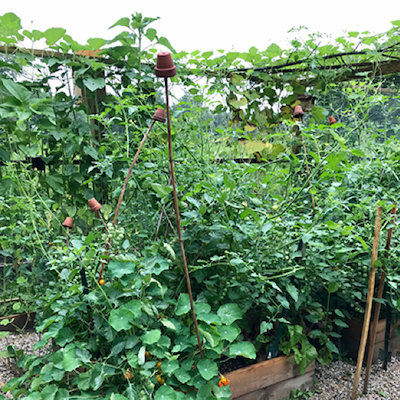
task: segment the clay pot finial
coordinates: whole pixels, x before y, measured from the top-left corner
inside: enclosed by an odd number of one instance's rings
[[[152,119],[160,122],[165,123],[166,120],[165,115],[165,110],[161,108],[157,108],[157,109],[155,113],[152,117]]]
[[[305,115],[304,114],[302,107],[300,105],[296,105],[293,114],[294,119],[295,118],[301,118]]]
[[[63,227],[69,228],[73,228],[73,219],[70,217],[66,217],[66,218],[62,224]]]
[[[335,124],[337,122],[334,116],[329,116],[328,120],[330,125]]]
[[[88,204],[91,212],[95,212],[101,209],[102,207],[102,206],[95,198],[91,198],[93,199],[88,200]]]
[[[167,52],[161,52],[157,54],[157,61],[155,69],[156,76],[159,77],[169,78],[175,76],[176,74],[176,68],[173,62],[172,58],[171,53]]]

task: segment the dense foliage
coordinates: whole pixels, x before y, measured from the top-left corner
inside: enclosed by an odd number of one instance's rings
[[[397,78],[380,76],[378,70],[360,70],[398,56],[400,21],[394,21],[392,30],[380,36],[351,32],[334,43],[318,47],[319,37],[311,34],[306,41],[292,40],[292,48],[283,51],[276,44],[261,52],[252,47],[248,53],[222,52],[214,59],[212,52],[179,53],[149,25],[155,20],[137,14],[114,24],[127,29],[111,40],[89,39],[87,46],[78,45],[61,27],[22,33],[19,19],[12,13],[0,17],[0,40],[5,44],[6,56],[0,61],[0,179],[0,244],[4,262],[1,293],[4,300],[18,295],[18,302],[0,302],[4,315],[23,310],[37,310],[36,329],[44,334],[36,349],[51,345],[52,351],[43,356],[14,354],[11,348],[3,356],[17,356],[20,376],[7,382],[2,390],[29,399],[228,399],[230,386],[220,385],[219,371],[232,357],[251,362],[265,360],[282,325],[279,354],[293,354],[302,372],[315,359],[328,364],[338,352],[337,345],[346,317],[362,314],[365,301],[376,206],[384,206],[383,238],[390,226],[390,212],[398,201],[400,161]],[[168,164],[166,127],[156,123],[133,171],[115,227],[111,222],[129,165],[157,106],[163,106],[163,83],[153,75],[156,52],[165,45],[173,53],[179,74],[172,79],[173,92],[184,89],[185,95],[172,106],[174,156],[185,246],[205,358],[200,359],[176,232]],[[386,265],[389,278],[385,306],[397,308],[399,257],[396,234],[388,262],[381,251],[377,266]],[[40,56],[13,48],[24,38],[44,42],[55,52]],[[86,204],[93,197],[100,201],[109,232]],[[75,218],[67,248],[62,223],[67,216]],[[306,112],[304,118],[293,118],[293,108],[301,104]],[[98,272],[105,258],[104,284],[98,283]],[[87,274],[89,294],[82,283],[83,270]],[[329,125],[327,117],[333,114],[339,122]],[[109,239],[111,245],[106,255],[104,245]]]

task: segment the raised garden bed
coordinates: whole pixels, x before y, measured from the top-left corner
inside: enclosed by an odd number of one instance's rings
[[[231,399],[242,400],[260,400],[264,399],[273,400],[278,400],[286,397],[290,395],[291,391],[297,389],[304,390],[308,387],[311,391],[314,386],[315,362],[314,360],[307,368],[304,375],[301,375],[299,367],[295,362],[294,356],[281,356],[276,358],[233,371],[225,374],[225,377],[230,380]]]
[[[347,351],[349,358],[357,359],[363,323],[363,321],[356,318],[348,319],[345,321],[350,326],[342,330],[342,341],[344,350]],[[372,360],[373,363],[377,362],[379,358],[379,351],[384,349],[384,341],[385,335],[386,319],[381,319],[378,323],[373,357]],[[400,320],[391,323],[389,346],[389,351],[393,354],[400,351],[400,338],[396,336],[395,330],[400,324]],[[364,362],[366,361],[367,355],[367,350],[365,353]],[[368,350],[369,342],[369,337],[366,347]]]
[[[0,331],[6,331],[15,332],[21,329],[25,330],[29,330],[33,329],[35,320],[36,312],[31,312],[29,313],[24,313],[7,316],[0,318]],[[13,321],[6,325],[2,325],[1,322],[7,319]]]

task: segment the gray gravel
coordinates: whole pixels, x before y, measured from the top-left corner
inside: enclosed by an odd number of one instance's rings
[[[316,375],[317,383],[315,387],[316,389],[313,399],[318,400],[332,400],[337,399],[350,400],[354,380],[355,366],[342,361],[338,361],[326,366],[323,366],[317,363],[316,370]],[[369,381],[369,387],[368,394],[362,396],[362,392],[364,381],[364,373],[365,369],[363,368],[358,389],[358,395],[357,399],[373,400],[377,399],[400,400],[400,354],[395,354],[388,366],[387,371],[382,370],[382,362],[380,361],[372,365]]]
[[[23,349],[26,354],[32,354],[43,355],[45,350],[41,349],[35,352],[33,351],[33,347],[35,343],[41,340],[41,334],[30,332],[26,333],[11,333],[5,338],[0,339],[0,351],[6,350],[7,346],[11,345],[16,347],[16,349]],[[17,376],[14,372],[12,364],[10,365],[5,364],[4,360],[0,359],[0,385]],[[5,395],[8,400],[13,398],[10,393],[6,393]],[[4,394],[3,393],[0,389],[0,394]]]
[[[342,361],[338,361],[326,366],[323,366],[317,363],[316,368],[316,378],[317,382],[315,387],[314,400],[349,400],[351,394],[354,378],[355,366]],[[394,400],[400,400],[400,353],[392,356],[392,362],[388,364],[388,368],[385,372],[381,366],[381,360],[372,366],[369,384],[369,393],[366,395],[362,395],[362,390],[364,375],[364,369],[360,379],[359,392],[358,399],[373,400],[379,399]],[[36,333],[25,333],[21,334],[13,333],[0,340],[0,351],[5,350],[7,345],[13,345],[20,349],[24,349],[26,354],[32,354],[34,344],[41,339],[40,335]],[[0,384],[14,377],[12,372],[0,358]],[[6,394],[6,399],[12,399],[12,395]]]

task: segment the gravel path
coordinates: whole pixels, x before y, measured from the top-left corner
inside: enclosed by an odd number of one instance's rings
[[[41,340],[41,334],[31,332],[25,333],[11,333],[5,338],[0,339],[0,351],[6,350],[7,346],[10,345],[14,346],[18,349],[23,349],[26,354],[32,354],[34,353],[39,355],[43,354],[43,349],[34,352],[33,347],[36,342]],[[4,363],[4,362],[0,357],[0,385],[15,377],[13,373],[12,366],[10,367]],[[10,393],[6,393],[5,395],[8,400],[13,398]],[[1,390],[0,394],[3,394]]]
[[[313,399],[318,400],[350,400],[354,380],[355,366],[341,361],[338,361],[326,366],[323,366],[317,363],[316,370],[316,375],[317,383],[315,387],[316,389]],[[400,400],[400,354],[395,354],[388,366],[387,371],[382,370],[382,361],[372,365],[369,381],[369,389],[368,394],[362,395],[364,379],[364,367],[361,375],[359,387],[359,395],[358,399],[373,400],[377,399]]]
[[[350,400],[354,377],[355,366],[342,361],[338,361],[325,366],[316,363],[316,377],[317,381],[313,398],[315,400]],[[394,400],[400,400],[400,353],[392,356],[392,362],[388,364],[388,368],[385,372],[381,366],[381,360],[372,366],[369,384],[369,392],[366,396],[361,396],[364,374],[364,370],[361,376],[359,388],[359,397],[356,399],[373,400],[379,399]],[[20,349],[24,349],[26,354],[32,354],[34,344],[41,339],[39,334],[35,333],[18,334],[12,333],[5,338],[0,340],[0,351],[6,349],[7,345],[13,345]],[[0,358],[0,384],[14,377],[10,370]],[[6,394],[6,399],[12,399],[12,395]]]

